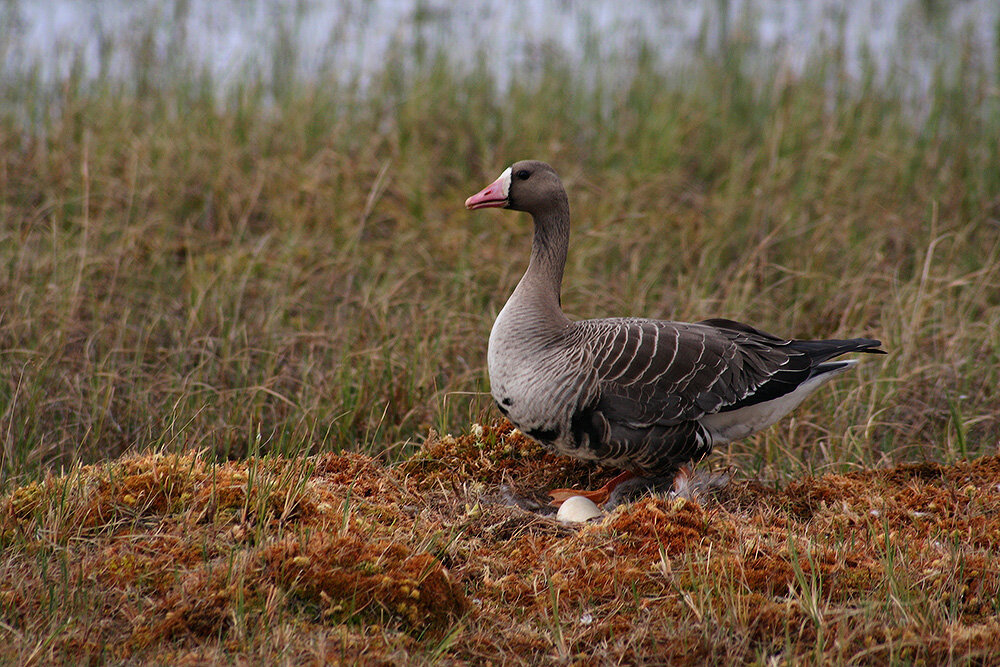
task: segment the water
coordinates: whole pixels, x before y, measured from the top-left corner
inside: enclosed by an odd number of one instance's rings
[[[177,71],[207,71],[223,87],[251,76],[271,80],[290,75],[307,79],[329,75],[363,84],[384,68],[390,53],[419,54],[445,49],[452,63],[474,65],[480,52],[501,87],[532,69],[541,56],[557,54],[583,75],[633,63],[643,44],[664,67],[684,68],[697,55],[718,55],[737,40],[752,52],[748,62],[799,73],[813,54],[840,49],[847,75],[861,79],[869,65],[879,81],[895,80],[903,91],[919,96],[931,83],[935,72],[956,72],[963,59],[993,81],[997,75],[1000,4],[993,0],[967,0],[948,4],[933,0],[861,0],[840,2],[788,0],[634,0],[630,4],[590,0],[475,0],[459,3],[443,0],[188,0],[169,4],[154,0],[8,0],[0,6],[0,44],[4,77],[34,75],[44,83],[60,82],[74,72],[84,80],[133,77],[137,68],[152,64],[161,77]]]

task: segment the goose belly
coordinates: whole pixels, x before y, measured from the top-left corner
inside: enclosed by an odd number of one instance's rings
[[[772,400],[726,412],[707,415],[700,420],[701,425],[710,433],[714,442],[719,444],[741,439],[763,430],[774,424],[793,410],[810,394],[833,377],[842,373],[857,364],[857,360],[847,360],[841,366],[828,372],[812,377],[788,394]]]

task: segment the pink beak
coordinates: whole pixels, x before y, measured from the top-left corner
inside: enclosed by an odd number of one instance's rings
[[[508,203],[507,192],[510,182],[509,170],[484,189],[468,198],[465,202],[466,208],[471,210],[492,207],[505,207]]]

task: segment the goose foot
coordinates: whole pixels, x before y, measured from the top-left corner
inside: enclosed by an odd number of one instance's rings
[[[691,464],[683,464],[673,473],[659,476],[635,477],[620,484],[610,494],[602,508],[606,511],[610,511],[620,504],[637,500],[646,495],[653,494],[662,494],[672,498],[681,498],[701,503],[703,498],[715,494],[729,484],[733,476],[733,470],[718,472],[696,472]]]
[[[668,494],[677,488],[677,480],[688,477],[691,468],[682,468],[677,471],[659,476],[636,476],[618,485],[609,495],[603,507],[606,511],[610,511],[621,504],[635,501],[647,495],[658,493]]]
[[[627,481],[635,477],[634,473],[626,471],[618,475],[609,481],[603,486],[595,490],[582,490],[561,488],[552,490],[548,493],[553,499],[550,503],[551,506],[558,507],[569,498],[575,496],[582,496],[588,498],[596,504],[601,505],[606,502],[618,486]]]

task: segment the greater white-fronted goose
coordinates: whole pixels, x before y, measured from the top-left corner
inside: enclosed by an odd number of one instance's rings
[[[567,194],[556,172],[547,163],[521,160],[507,169],[491,184],[465,201],[467,209],[501,207],[529,213],[534,221],[534,236],[528,268],[494,323],[489,339],[488,364],[491,392],[501,412],[525,434],[559,453],[604,464],[627,471],[608,484],[614,485],[633,475],[643,478],[638,489],[672,479],[680,465],[702,459],[715,445],[750,436],[780,420],[820,385],[856,364],[857,360],[829,361],[848,352],[883,353],[880,341],[866,338],[839,340],[787,340],[725,318],[692,323],[633,318],[617,318],[570,321],[561,310],[560,293],[569,240],[570,216]],[[599,502],[607,501],[610,487],[584,494]],[[570,495],[562,490],[551,493],[557,501]]]

